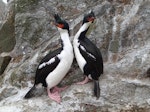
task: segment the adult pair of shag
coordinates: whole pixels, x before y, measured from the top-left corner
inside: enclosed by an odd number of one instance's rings
[[[67,87],[62,88],[58,88],[57,86],[68,72],[72,64],[74,58],[74,54],[78,64],[80,68],[84,74],[86,76],[84,81],[76,83],[79,84],[83,84],[87,83],[89,79],[94,81],[94,95],[98,98],[100,97],[100,93],[99,80],[100,75],[103,74],[103,61],[102,56],[99,49],[86,37],[86,33],[88,32],[89,28],[92,24],[95,19],[95,15],[93,11],[91,11],[91,12],[85,15],[83,19],[82,25],[79,30],[74,37],[73,43],[73,47],[69,38],[69,27],[68,23],[64,20],[57,14],[54,15],[55,20],[55,24],[59,31],[61,36],[62,44],[61,48],[58,49],[46,55],[41,61],[38,67],[37,68],[35,77],[35,81],[34,85],[25,96],[25,98],[29,98],[33,96],[33,93],[36,88],[37,90],[38,85],[42,83],[42,86],[47,87],[47,92],[49,97],[55,101],[59,103],[61,102],[61,98],[59,93]],[[73,52],[74,49],[74,53]]]

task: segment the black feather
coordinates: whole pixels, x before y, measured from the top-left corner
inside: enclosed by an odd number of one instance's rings
[[[26,99],[33,97],[35,95],[34,92],[36,91],[36,87],[34,85],[27,93],[24,97]]]
[[[94,94],[98,99],[100,96],[100,92],[99,81],[98,80],[94,80]]]
[[[57,24],[59,21],[63,21],[62,20],[58,14],[54,14],[54,18]]]
[[[81,46],[82,45],[85,49],[86,50],[82,50],[79,45],[79,50],[82,56],[83,56],[87,63],[86,64],[83,69],[84,69],[84,74],[88,76],[90,73],[92,78],[92,79],[97,80],[99,79],[97,78],[99,78],[102,73],[103,75],[103,61],[102,56],[99,49],[87,38],[83,38],[82,40],[80,39],[79,41]],[[88,55],[90,54],[93,56]]]

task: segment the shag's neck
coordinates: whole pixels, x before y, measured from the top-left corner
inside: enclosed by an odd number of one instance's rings
[[[88,30],[91,23],[92,22],[87,22],[89,23],[84,23],[76,34],[74,38],[75,39],[80,39],[78,38],[83,37],[84,38]]]
[[[69,34],[68,30],[61,29],[57,29],[60,31],[60,34],[62,42],[62,46],[64,50],[67,49],[65,50],[69,49],[73,49],[72,48],[71,42],[69,38]]]

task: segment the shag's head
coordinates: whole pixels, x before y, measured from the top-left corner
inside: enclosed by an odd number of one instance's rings
[[[63,29],[64,29],[68,30],[69,33],[69,27],[69,26],[67,22],[65,20],[61,19],[59,15],[57,14],[54,15],[55,20],[55,24],[58,28]]]
[[[92,23],[95,19],[95,15],[93,11],[91,11],[91,12],[85,15],[83,19],[83,23],[82,24],[90,22]]]

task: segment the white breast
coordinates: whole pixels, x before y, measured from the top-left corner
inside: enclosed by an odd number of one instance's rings
[[[64,51],[58,56],[60,59],[60,61],[58,65],[54,70],[55,71],[53,71],[47,76],[46,81],[48,85],[49,88],[51,88],[55,86],[59,83],[60,83],[60,82],[65,76],[69,70],[72,64],[73,60],[73,52],[71,53],[72,52],[69,53]]]

